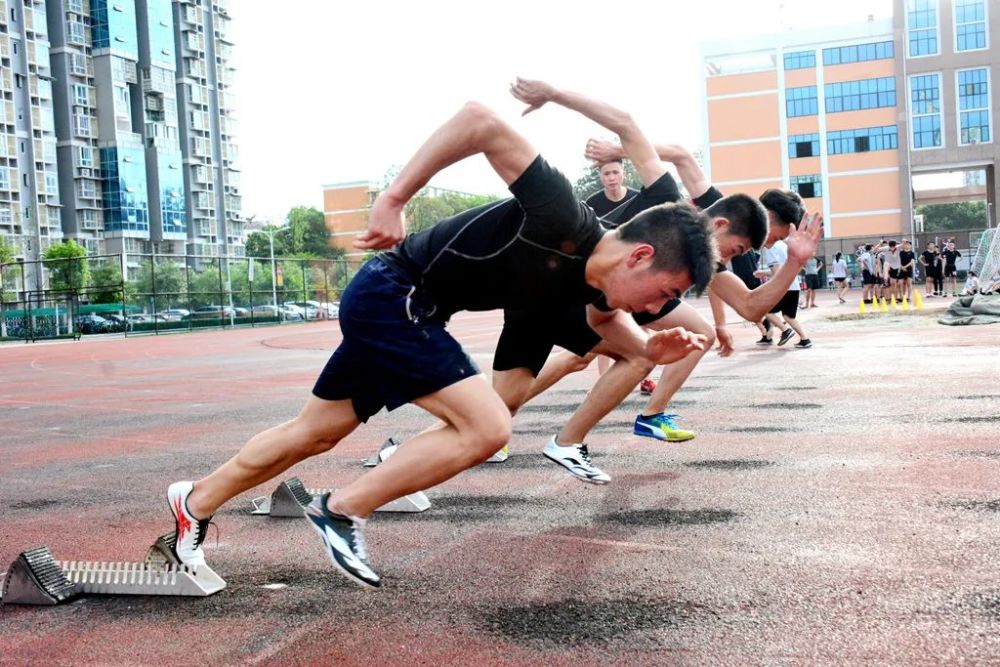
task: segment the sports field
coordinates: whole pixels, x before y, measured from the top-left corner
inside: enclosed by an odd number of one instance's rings
[[[205,545],[208,561],[229,586],[210,598],[89,597],[58,607],[5,607],[0,618],[0,664],[63,665],[229,664],[376,665],[821,664],[838,665],[1000,663],[1000,360],[998,327],[944,327],[927,311],[853,318],[857,304],[838,306],[824,292],[820,307],[801,314],[816,346],[809,350],[755,348],[756,330],[732,322],[739,350],[730,360],[708,355],[673,405],[698,438],[676,446],[631,436],[631,421],[644,402],[637,393],[603,422],[589,441],[596,463],[614,478],[604,487],[583,484],[539,456],[544,442],[570,414],[596,377],[596,368],[566,379],[516,416],[511,459],[471,470],[428,492],[434,506],[420,515],[376,514],[367,531],[373,566],[384,577],[381,591],[360,590],[332,570],[306,522],[249,516],[251,496],[270,494],[273,484],[243,495],[221,510]],[[273,328],[0,347],[0,572],[24,549],[44,545],[65,560],[140,560],[153,539],[173,527],[163,494],[169,481],[198,478],[229,457],[251,434],[295,415],[339,335],[336,321]],[[377,417],[330,453],[292,469],[309,486],[338,486],[362,473],[361,463],[388,435],[410,435],[429,423],[420,410],[408,407]],[[451,328],[486,369],[502,318],[497,312],[457,315]]]

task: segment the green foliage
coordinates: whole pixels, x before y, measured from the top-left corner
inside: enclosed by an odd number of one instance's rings
[[[61,243],[50,246],[45,252],[43,262],[49,273],[49,281],[50,289],[59,290],[79,290],[88,284],[89,278],[89,270],[86,249],[74,240],[69,239]]]
[[[89,296],[91,303],[121,303],[123,295],[122,286],[122,276],[120,262],[113,258],[104,262],[99,266],[91,271]],[[130,283],[125,286],[127,292],[134,295],[135,289],[134,283]]]
[[[271,225],[263,227],[264,231],[250,233],[246,243],[246,253],[248,257],[271,258],[270,236],[273,231],[274,257],[303,256],[313,258],[329,258],[334,259],[343,255],[343,249],[330,245],[330,238],[323,213],[312,207],[297,206],[291,209],[286,219],[286,225],[279,227]]]
[[[140,294],[151,294],[155,293],[161,298],[166,298],[165,302],[157,303],[158,309],[168,309],[186,301],[186,282],[185,267],[177,262],[171,261],[160,262],[155,265],[147,258],[143,263],[135,281],[135,289]]]
[[[439,196],[417,195],[405,206],[405,215],[407,222],[407,233],[412,234],[430,228],[440,221],[446,218],[466,210],[480,206],[498,200],[496,196],[474,195],[464,195],[456,193],[445,193]]]
[[[987,227],[988,214],[985,201],[969,201],[944,204],[923,205],[916,207],[916,213],[925,216],[924,230],[928,232],[973,229],[979,229]]]
[[[601,182],[599,169],[595,168],[588,168],[584,172],[578,179],[574,185],[574,192],[577,198],[582,201],[603,188]],[[630,161],[626,160],[624,166],[626,176],[625,183],[626,186],[637,190],[642,187],[642,183],[636,172],[634,167]]]
[[[16,257],[16,249],[13,245],[8,244],[5,237],[0,236],[0,264],[10,264],[3,270],[2,281],[2,285],[0,285],[0,301],[11,301],[15,299],[14,292],[17,282],[17,272],[20,268],[14,264]]]
[[[12,245],[9,244],[4,236],[0,236],[0,264],[5,264],[13,262],[16,257],[16,248]]]

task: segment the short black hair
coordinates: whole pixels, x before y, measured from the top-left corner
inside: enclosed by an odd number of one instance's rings
[[[602,162],[597,166],[598,170],[602,169],[605,165],[612,163],[618,163],[624,167],[624,159],[620,158],[613,158]]]
[[[745,194],[738,193],[724,197],[711,205],[704,212],[710,220],[719,217],[723,217],[730,221],[729,232],[737,236],[750,239],[751,247],[755,249],[762,245],[767,235],[768,223],[766,212],[760,202]]]
[[[766,209],[774,213],[779,224],[788,225],[797,225],[805,213],[801,197],[795,191],[773,188],[766,191],[758,198]]]
[[[894,240],[890,240],[889,242],[888,240],[888,246],[891,248],[895,247],[897,244],[898,243]]]
[[[714,276],[718,257],[718,250],[708,217],[690,205],[682,203],[668,203],[649,208],[616,229],[616,233],[621,241],[629,243],[646,243],[654,248],[652,270],[688,273],[692,281],[692,287],[699,296]]]
[[[872,244],[866,244],[864,247],[866,251],[871,251],[873,248]]]

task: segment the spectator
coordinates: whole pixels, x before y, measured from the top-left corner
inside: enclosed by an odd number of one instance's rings
[[[900,275],[900,292],[908,301],[911,297],[912,281],[914,273],[915,259],[915,254],[912,250],[911,244],[909,240],[902,241],[902,249],[899,254],[901,264]]]
[[[974,271],[969,271],[964,291],[961,295],[966,296],[978,294],[980,289],[980,283],[979,279]]]
[[[836,284],[836,293],[840,303],[846,303],[844,296],[849,288],[849,284],[847,280],[847,264],[843,257],[842,253],[839,252],[835,254],[831,269],[832,269],[832,277]]]
[[[955,297],[958,296],[957,281],[957,259],[962,257],[961,253],[955,249],[955,243],[951,238],[947,244],[946,248],[941,254],[942,259],[944,266],[944,280],[951,284],[951,296]]]
[[[814,255],[811,259],[807,260],[804,266],[805,280],[805,299],[804,308],[815,308],[816,291],[820,286],[819,272],[824,266],[823,261]]]
[[[863,295],[863,299],[866,304],[872,304],[876,286],[876,281],[875,264],[872,244],[866,244],[858,259],[858,263],[861,268],[862,275]]]
[[[942,273],[940,269],[940,255],[937,250],[936,244],[932,241],[927,243],[926,250],[921,254],[920,259],[921,263],[924,268],[926,278],[925,285],[925,294],[927,297],[940,296],[943,289],[943,284]]]

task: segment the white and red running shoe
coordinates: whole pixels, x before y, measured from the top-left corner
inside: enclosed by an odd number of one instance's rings
[[[656,382],[649,378],[645,378],[640,384],[640,393],[644,395],[651,395],[655,390],[656,386]]]
[[[196,567],[206,564],[202,546],[211,517],[204,519],[198,519],[189,513],[187,506],[187,499],[193,489],[193,481],[182,481],[171,484],[168,488],[167,495],[168,503],[175,518],[176,530],[176,543],[174,547],[175,556],[185,565]]]

